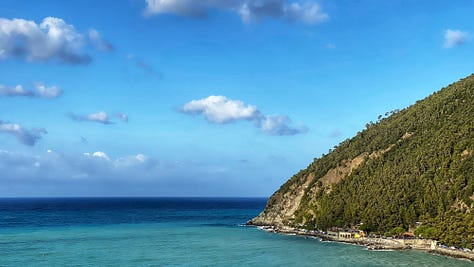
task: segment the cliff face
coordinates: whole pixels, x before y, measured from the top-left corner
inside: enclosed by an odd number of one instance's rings
[[[269,200],[265,209],[260,215],[252,220],[252,224],[257,225],[264,225],[283,226],[288,224],[295,219],[295,213],[300,205],[303,196],[310,183],[314,180],[314,174],[309,174],[301,177],[301,181],[297,183],[291,185],[288,191],[284,192],[277,191]]]
[[[302,175],[300,181],[291,184],[289,188],[286,192],[277,191],[269,200],[265,209],[260,215],[252,220],[252,224],[257,225],[264,225],[283,226],[292,224],[296,219],[295,214],[301,203],[303,197],[308,189],[313,193],[320,189],[321,185],[325,187],[326,193],[330,193],[331,185],[337,183],[347,175],[349,174],[364,161],[365,155],[361,155],[351,160],[343,160],[341,164],[331,169],[323,176],[318,180],[321,181],[320,186],[314,186],[315,177],[314,173],[310,172],[306,175]],[[309,188],[311,184],[313,187]]]
[[[271,196],[264,211],[249,223],[257,225],[294,226],[323,229],[333,226],[347,227],[358,225],[369,231],[385,233],[396,227],[407,229],[422,226],[419,231],[427,237],[436,238],[444,242],[470,247],[474,241],[474,162],[473,156],[474,146],[474,76],[470,76],[441,90],[405,109],[392,111],[379,116],[379,121],[368,123],[365,129],[352,138],[345,140],[327,154],[313,161],[307,168],[294,175]]]

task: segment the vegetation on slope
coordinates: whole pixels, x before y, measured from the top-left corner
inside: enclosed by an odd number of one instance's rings
[[[347,227],[358,225],[367,230],[384,234],[400,227],[406,230],[421,225],[416,234],[429,238],[435,238],[447,244],[471,248],[474,242],[474,88],[474,74],[441,90],[403,110],[391,112],[379,117],[379,121],[375,123],[368,123],[365,130],[358,133],[354,138],[345,140],[326,155],[314,160],[308,167],[292,177],[276,192],[280,195],[288,191],[292,185],[304,182],[307,175],[313,173],[315,178],[307,188],[292,223],[312,228],[324,229],[334,226]],[[340,181],[329,186],[322,183],[321,178],[330,170],[335,168],[345,161],[353,159],[359,156],[364,156],[364,162]],[[270,199],[268,209],[275,200]]]

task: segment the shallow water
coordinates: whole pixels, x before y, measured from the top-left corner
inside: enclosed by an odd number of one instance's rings
[[[471,262],[438,256],[416,251],[368,251],[365,247],[331,242],[321,242],[317,239],[268,233],[253,227],[242,226],[246,221],[259,213],[264,207],[266,199],[242,199],[144,198],[104,199],[0,199],[0,266],[474,266]]]

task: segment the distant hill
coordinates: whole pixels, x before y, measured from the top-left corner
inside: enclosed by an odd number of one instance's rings
[[[391,235],[402,228],[406,230],[416,228],[415,234],[428,238],[434,238],[446,244],[472,248],[474,243],[474,74],[442,89],[426,98],[403,110],[396,110],[379,116],[379,121],[368,123],[365,128],[354,137],[343,141],[326,155],[316,159],[305,169],[300,171],[292,177],[271,196],[264,211],[250,222],[256,225],[298,226],[310,229],[326,229],[333,226],[346,227],[357,225],[368,231]]]

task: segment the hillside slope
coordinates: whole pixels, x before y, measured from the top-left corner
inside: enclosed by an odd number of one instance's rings
[[[474,239],[474,74],[440,90],[406,109],[389,112],[379,118],[379,122],[367,124],[365,129],[352,138],[342,142],[326,155],[314,160],[307,168],[294,175],[271,196],[264,211],[249,223],[257,225],[301,226],[311,229],[326,229],[333,226],[346,227],[357,225],[368,231],[388,234],[396,228],[410,229],[420,225],[415,233],[427,238],[434,238],[448,244],[472,248]]]

